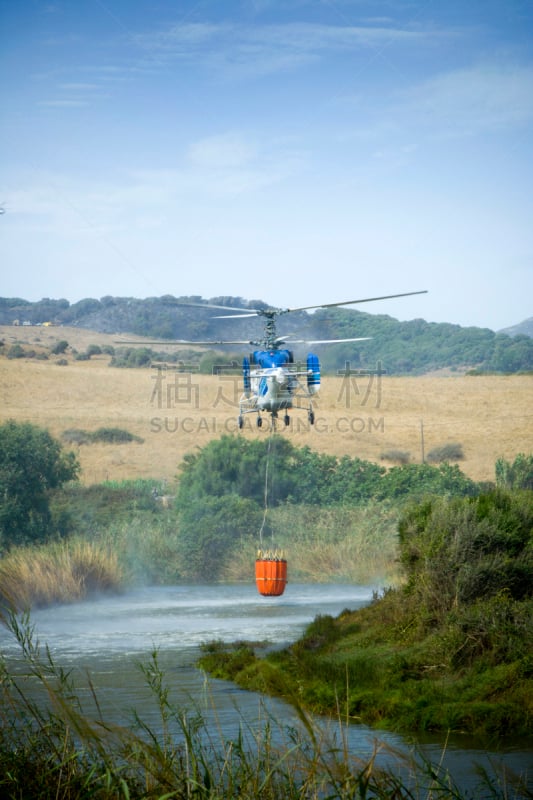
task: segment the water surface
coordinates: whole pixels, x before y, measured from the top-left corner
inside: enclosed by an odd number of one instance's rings
[[[95,686],[104,715],[109,720],[129,724],[133,708],[151,725],[157,727],[159,717],[138,662],[148,663],[151,651],[156,650],[174,702],[185,709],[200,709],[205,719],[225,738],[235,738],[243,724],[252,729],[263,724],[269,715],[283,725],[298,726],[298,720],[290,706],[281,701],[238,689],[229,682],[210,680],[195,666],[201,644],[213,640],[232,642],[238,639],[269,642],[274,646],[281,646],[295,640],[318,613],[336,615],[346,608],[355,609],[369,602],[376,587],[343,585],[288,585],[282,598],[262,598],[253,585],[207,585],[152,587],[139,589],[121,596],[103,597],[82,603],[37,610],[31,615],[36,635],[62,666],[71,668],[75,681],[90,703],[87,674]],[[435,736],[419,743],[425,755],[437,764],[440,760],[464,789],[477,785],[476,764],[497,772],[502,764],[520,773],[533,772],[533,750],[520,742],[499,752],[463,738]],[[413,749],[404,737],[358,725],[344,726],[331,722],[330,734],[339,744],[343,738],[351,752],[364,759],[370,757],[378,742],[386,745],[380,759],[388,766],[397,763],[389,748],[405,752]],[[0,646],[11,663],[18,663],[18,646],[11,633],[1,628]]]

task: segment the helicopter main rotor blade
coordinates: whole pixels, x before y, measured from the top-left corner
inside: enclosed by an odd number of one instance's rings
[[[382,296],[346,301],[345,301],[316,305],[294,308],[288,308],[280,311],[280,313],[296,312],[300,311],[323,308],[329,308],[347,305],[390,299],[427,293],[428,289],[419,291]]]
[[[329,344],[353,342],[366,341],[370,340],[374,337],[356,337],[354,338],[349,338],[326,340],[309,340],[308,343],[311,344]]]
[[[220,319],[243,318],[249,318],[258,316],[258,312],[251,313],[236,314],[228,315],[215,315],[212,319]]]
[[[331,344],[352,342],[365,341],[371,340],[374,337],[358,337],[356,338],[330,339],[328,340],[302,340],[304,339],[296,340],[292,339],[278,340],[280,343],[287,344]]]
[[[253,316],[258,313],[261,313],[259,309],[251,308],[244,308],[206,303],[179,302],[177,305],[188,307],[192,307],[208,309],[217,309],[229,311],[235,311],[246,312],[247,315]]]
[[[213,345],[253,345],[257,343],[249,340],[207,340],[205,341],[193,340],[120,340],[115,340],[115,344],[147,345],[171,346],[192,345],[208,346]]]
[[[328,308],[361,303],[390,299],[427,293],[427,290],[411,292],[346,301],[291,308],[270,308],[264,309],[248,308],[244,308],[207,303],[179,302],[178,305],[207,309],[214,309],[223,310],[231,312],[242,312],[242,314],[235,315],[231,314],[218,316],[214,318],[232,318],[260,316],[272,317],[281,314],[323,308]]]

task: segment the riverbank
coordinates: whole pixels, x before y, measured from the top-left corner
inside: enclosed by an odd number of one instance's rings
[[[302,637],[290,647],[264,655],[262,647],[244,642],[228,645],[214,642],[206,645],[198,663],[211,677],[231,681],[245,689],[266,693],[303,706],[310,712],[328,716],[340,715],[345,722],[362,723],[379,729],[403,732],[446,731],[473,736],[485,741],[504,741],[506,737],[527,737],[533,734],[533,681],[527,658],[518,658],[506,664],[451,669],[445,653],[446,640],[435,634],[410,645],[402,644],[409,635],[409,627],[414,622],[397,611],[398,591],[392,590],[365,609],[343,613],[337,618],[319,616],[307,629]],[[530,603],[521,608],[521,624],[529,628],[527,616],[533,610]]]
[[[513,735],[530,736],[533,732],[533,555],[530,540],[533,523],[533,492],[501,493],[497,492],[475,498],[452,501],[434,500],[405,513],[400,522],[400,548],[407,579],[405,586],[385,591],[367,607],[335,617],[319,615],[298,641],[286,648],[260,657],[258,649],[241,643],[229,648],[216,642],[206,647],[199,663],[210,675],[232,681],[244,688],[270,693],[322,714],[341,714],[345,719],[399,731],[449,731],[500,739]]]
[[[0,685],[0,791],[39,800],[61,797],[146,800],[166,795],[221,800],[231,796],[277,800],[325,797],[356,800],[366,797],[420,800],[437,795],[444,800],[514,800],[528,797],[525,771],[529,752],[527,743],[516,743],[520,749],[483,752],[442,735],[418,747],[411,738],[374,730],[362,725],[347,725],[340,713],[330,722],[272,698],[239,690],[225,681],[210,681],[195,667],[199,643],[215,636],[228,643],[240,635],[255,640],[263,638],[278,644],[295,640],[319,610],[336,617],[343,609],[365,606],[372,598],[372,587],[342,586],[306,586],[290,583],[283,598],[260,598],[254,586],[173,586],[148,588],[68,606],[38,609],[31,617],[32,636],[23,617],[19,619],[22,647],[6,628],[0,627],[0,647],[5,655],[4,679]],[[41,641],[40,653],[26,644]]]

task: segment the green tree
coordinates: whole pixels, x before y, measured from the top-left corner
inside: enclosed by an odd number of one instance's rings
[[[494,352],[490,364],[492,368],[498,371],[511,373],[519,371],[527,371],[533,369],[533,341],[530,336],[522,335],[514,337],[510,337],[504,334],[496,334]]]
[[[373,499],[400,499],[422,497],[428,494],[454,496],[477,495],[480,488],[455,465],[444,464],[439,466],[409,464],[387,470],[382,466],[354,457],[344,456],[339,459],[332,455],[318,453],[307,446],[296,448],[287,439],[277,435],[265,440],[247,440],[242,437],[227,435],[211,442],[199,452],[186,455],[182,464],[177,503],[180,510],[207,498],[234,495],[250,499],[264,507],[265,500],[270,508],[286,501],[299,504],[313,505],[358,504]]]
[[[307,445],[298,449],[295,455],[293,467],[294,484],[290,498],[292,502],[312,505],[325,501],[326,496],[331,496],[334,479],[337,467],[337,458],[331,455],[318,453]]]
[[[186,455],[183,462],[178,495],[178,505],[180,509],[186,508],[192,503],[200,501],[207,497],[221,497],[227,495],[235,495],[264,504],[266,489],[268,505],[277,505],[293,493],[295,478],[294,463],[296,451],[289,441],[279,436],[275,436],[266,441],[258,440],[247,440],[242,437],[227,435],[212,441],[198,453]]]
[[[24,544],[41,541],[52,533],[52,521],[49,504],[50,492],[78,476],[79,465],[73,453],[63,451],[60,443],[46,431],[32,424],[9,421],[0,426],[0,549],[7,549],[16,544]]]
[[[391,468],[383,477],[376,497],[383,499],[398,499],[405,497],[421,499],[425,496],[430,494],[450,496],[475,496],[480,492],[477,484],[461,472],[458,466],[445,463],[437,467],[427,464],[409,464]]]
[[[533,454],[527,455],[521,453],[517,455],[513,463],[511,463],[502,458],[498,459],[495,466],[495,474],[497,486],[510,489],[533,489]]]
[[[386,471],[384,467],[375,464],[355,457],[343,456],[339,462],[336,474],[336,494],[335,501],[351,504],[355,504],[366,501],[379,493]]]
[[[306,446],[294,451],[291,467],[293,479],[293,490],[290,498],[293,502],[314,505],[355,504],[370,499],[379,490],[381,478],[386,470],[382,467],[356,457],[344,456],[339,459],[331,455],[318,453]]]

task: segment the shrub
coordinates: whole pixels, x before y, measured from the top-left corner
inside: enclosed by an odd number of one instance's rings
[[[79,445],[86,444],[90,443],[90,434],[86,431],[79,429],[66,429],[62,434],[62,439],[67,443]]]
[[[87,444],[98,442],[118,444],[134,442],[143,443],[142,438],[126,430],[114,427],[102,427],[93,432],[86,431],[81,429],[68,429],[63,432],[62,437],[64,441],[78,445]]]
[[[430,463],[437,463],[460,460],[464,458],[464,455],[462,445],[458,443],[449,443],[433,448],[427,455],[427,461]]]
[[[408,576],[408,592],[415,596],[421,613],[427,612],[429,619],[440,619],[452,609],[460,609],[477,602],[482,602],[503,592],[520,602],[533,594],[533,550],[530,543],[531,531],[533,527],[533,495],[528,492],[507,492],[497,490],[474,498],[432,499],[405,512],[400,521],[399,526],[401,560]]]
[[[143,439],[136,435],[129,432],[129,431],[114,427],[102,427],[89,434],[91,441],[117,444],[118,443],[126,443],[135,442],[142,443]]]
[[[20,344],[15,344],[10,347],[7,353],[7,359],[13,359],[24,358],[26,354],[24,350]]]
[[[62,340],[57,342],[51,350],[52,355],[59,355],[64,354],[69,345],[66,340]]]
[[[116,350],[110,362],[110,366],[117,367],[145,367],[150,365],[155,355],[151,349],[143,347],[140,348],[130,347],[128,348],[120,348]]]
[[[399,464],[408,464],[410,460],[410,452],[394,449],[385,451],[381,454],[380,458],[383,460],[388,461]]]

